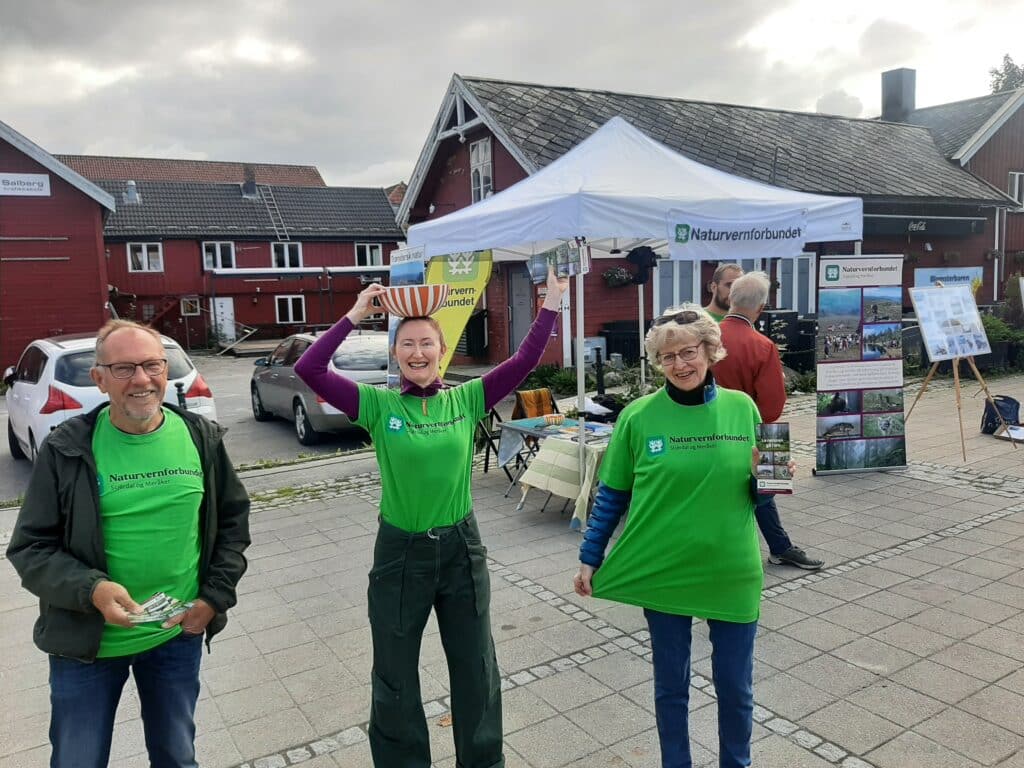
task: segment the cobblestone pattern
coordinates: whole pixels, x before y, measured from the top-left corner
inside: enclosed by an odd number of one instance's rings
[[[652,657],[649,635],[645,630],[627,633],[533,581],[492,560],[488,565],[494,575],[523,590],[605,637],[607,642],[550,660],[544,663],[504,675],[501,680],[502,691],[507,691],[585,664],[621,650],[626,650],[649,662]],[[764,590],[763,598],[770,599],[948,538],[1024,511],[1023,503],[993,512],[820,571],[791,579]],[[872,764],[777,714],[768,708],[755,704],[754,719],[770,731],[842,768],[874,768]],[[330,736],[243,764],[237,768],[283,768],[365,740],[368,722],[362,722]],[[1016,488],[1024,485],[1021,480],[1009,476],[985,477],[969,470],[952,477],[942,465],[918,462],[901,474],[947,486],[970,486],[982,492],[1008,497],[1022,495]],[[371,501],[369,492],[379,480],[375,472],[343,480],[302,486],[301,494],[315,494],[318,499],[330,493],[342,495],[342,489]],[[424,702],[427,719],[449,713],[450,702],[447,696]],[[693,675],[691,685],[714,699],[715,694],[712,682],[700,675]],[[260,508],[273,508],[297,503],[301,500],[292,495],[285,503]]]

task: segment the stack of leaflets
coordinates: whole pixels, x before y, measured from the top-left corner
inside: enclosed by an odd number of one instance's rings
[[[129,620],[134,624],[157,622],[162,622],[186,612],[192,607],[192,602],[183,602],[160,591],[154,595],[148,600],[141,604],[143,612],[139,614],[129,614]]]
[[[532,256],[527,264],[533,284],[543,284],[547,278],[549,266],[553,267],[557,276],[562,277],[589,273],[590,267],[585,246],[581,247],[574,242],[561,244],[555,248]]]
[[[757,424],[756,440],[760,456],[756,471],[757,492],[764,494],[793,494],[793,481],[788,466],[791,457],[790,450],[790,435],[788,423]]]

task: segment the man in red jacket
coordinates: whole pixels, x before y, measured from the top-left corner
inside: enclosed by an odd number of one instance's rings
[[[771,340],[757,331],[753,325],[766,304],[769,290],[769,277],[763,272],[751,272],[736,278],[729,293],[729,312],[720,323],[722,343],[729,354],[714,366],[714,377],[721,386],[746,392],[755,401],[764,424],[774,422],[781,416],[786,400],[783,371],[777,348]],[[755,515],[761,532],[769,546],[769,561],[776,564],[788,564],[809,570],[819,570],[825,562],[810,557],[800,548],[793,545],[781,524],[773,495],[759,495]]]

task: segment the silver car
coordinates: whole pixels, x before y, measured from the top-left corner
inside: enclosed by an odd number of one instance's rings
[[[253,415],[256,421],[267,421],[276,416],[294,421],[297,440],[304,445],[312,445],[318,442],[322,433],[348,429],[353,426],[346,415],[323,400],[295,375],[293,366],[316,338],[312,334],[295,334],[284,339],[269,357],[257,359],[251,381],[251,396]],[[386,386],[388,374],[388,336],[386,332],[362,332],[348,337],[332,356],[331,368],[352,380],[373,385]]]

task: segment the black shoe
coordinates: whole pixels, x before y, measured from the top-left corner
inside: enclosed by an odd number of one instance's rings
[[[774,564],[783,564],[792,565],[807,570],[816,570],[820,569],[825,565],[824,561],[811,558],[799,547],[793,546],[785,552],[778,555],[773,554],[769,555],[769,561]]]

